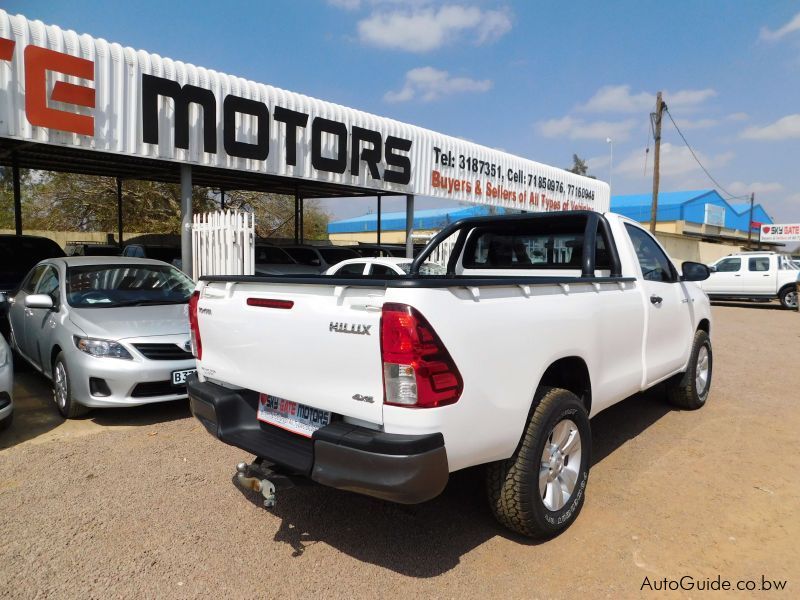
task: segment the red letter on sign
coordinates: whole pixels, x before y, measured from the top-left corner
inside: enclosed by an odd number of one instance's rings
[[[16,41],[4,38],[0,38],[0,60],[9,61],[12,59],[15,42]]]
[[[46,75],[47,71],[53,71],[94,81],[94,65],[93,61],[65,54],[41,47],[30,45],[25,48],[26,112],[28,121],[33,125],[91,136],[95,133],[93,117],[47,107]],[[64,82],[55,82],[51,100],[92,108],[95,106],[95,89]]]

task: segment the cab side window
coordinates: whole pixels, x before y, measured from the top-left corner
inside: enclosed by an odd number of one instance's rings
[[[335,272],[335,275],[340,276],[362,276],[364,271],[365,265],[364,263],[351,263],[343,266]]]
[[[44,294],[50,296],[53,301],[54,306],[58,306],[59,300],[59,280],[57,271],[54,267],[48,266],[40,279],[37,289],[37,294]]]
[[[660,247],[650,235],[640,228],[627,224],[626,228],[632,242],[645,280],[671,283],[677,281],[677,272],[669,259]]]
[[[30,273],[21,287],[21,290],[27,294],[33,294],[35,289],[45,270],[47,265],[38,265]]]
[[[741,258],[726,258],[716,264],[716,272],[736,272],[740,271],[741,267]]]
[[[769,257],[754,257],[749,259],[749,271],[764,272],[770,270],[770,261]]]
[[[374,264],[371,268],[370,274],[379,277],[396,275],[397,273],[391,268],[384,265]]]

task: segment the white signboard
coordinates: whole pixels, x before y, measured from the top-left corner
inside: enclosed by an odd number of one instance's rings
[[[763,242],[800,242],[800,222],[793,224],[765,224],[760,227],[760,240]]]
[[[724,227],[725,223],[725,207],[715,205],[706,202],[705,206],[704,223],[710,225]]]
[[[607,211],[610,203],[609,187],[606,183],[446,135],[152,54],[8,14],[0,9],[0,147],[4,138],[141,157],[359,187],[377,192],[422,195],[530,211],[584,209]]]

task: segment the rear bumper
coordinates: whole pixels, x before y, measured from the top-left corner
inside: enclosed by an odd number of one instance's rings
[[[187,384],[192,412],[211,434],[226,443],[238,447],[288,471],[309,477],[320,484],[406,504],[420,503],[440,495],[448,480],[449,472],[443,436],[439,433],[418,436],[385,433],[337,421],[316,431],[311,440],[258,421],[256,417],[258,398],[257,393],[244,390],[233,390],[208,382],[200,382],[192,376]]]

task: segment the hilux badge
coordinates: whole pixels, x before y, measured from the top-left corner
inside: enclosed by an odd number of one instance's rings
[[[350,324],[342,322],[330,322],[329,328],[329,332],[363,335],[371,335],[370,333],[371,325],[357,324]]]

